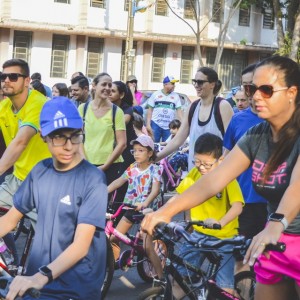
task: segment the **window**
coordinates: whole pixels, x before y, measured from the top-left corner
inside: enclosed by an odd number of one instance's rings
[[[88,38],[87,61],[87,66],[86,73],[87,77],[92,78],[94,78],[99,72],[102,66],[103,52],[104,39],[100,38],[90,38],[92,37]]]
[[[90,5],[91,7],[102,8],[106,8],[106,0],[90,0]]]
[[[50,76],[53,77],[57,77],[66,78],[66,71],[68,55],[69,43],[69,36],[61,35],[57,35],[53,34],[52,48],[51,67],[51,71]]]
[[[197,6],[196,0],[185,0],[184,7],[184,18],[191,19],[195,19],[195,14],[196,4]]]
[[[164,16],[168,16],[168,8],[167,4],[165,0],[158,0],[156,1],[155,10],[155,14],[157,15]]]
[[[239,26],[249,26],[250,24],[250,8],[246,8],[246,9],[243,8],[239,10]]]
[[[122,43],[122,51],[121,62],[120,79],[124,82],[126,82],[126,79],[124,77],[124,73],[125,57],[126,46],[126,42],[125,39]],[[133,49],[135,49],[135,53],[136,53],[137,45],[137,41],[134,41],[133,44]],[[132,69],[134,71],[135,69],[135,59],[134,57]],[[134,72],[132,73],[134,74]]]
[[[167,46],[166,44],[162,44],[154,43],[153,45],[152,72],[151,81],[154,82],[162,82],[165,71],[165,60],[166,56]]]
[[[26,31],[14,31],[13,53],[13,58],[23,59],[24,60],[28,62],[30,61],[31,48],[32,40],[32,32]]]
[[[267,9],[264,11],[263,18],[263,28],[266,29],[274,29],[274,14],[272,9]]]
[[[213,0],[212,15],[212,22],[220,23],[221,17],[221,0]]]
[[[181,68],[180,81],[182,83],[190,83],[191,81],[193,69],[194,51],[194,47],[190,46],[182,46]]]
[[[54,0],[54,2],[61,3],[70,4],[71,0]]]

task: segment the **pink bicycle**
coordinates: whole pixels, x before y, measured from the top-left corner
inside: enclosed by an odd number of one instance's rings
[[[143,242],[141,238],[140,230],[134,235],[128,233],[124,234],[118,231],[114,227],[114,221],[120,214],[123,208],[130,209],[135,209],[137,206],[122,203],[115,213],[107,213],[107,221],[105,231],[108,238],[113,235],[126,245],[130,247],[131,249],[124,250],[120,255],[119,259],[114,263],[114,267],[111,267],[111,263],[107,261],[107,274],[105,280],[104,287],[102,291],[102,297],[106,294],[110,286],[113,275],[115,269],[121,269],[125,271],[129,268],[136,266],[139,276],[146,282],[152,282],[154,277],[157,275],[151,263],[148,259],[145,251],[143,247]],[[162,266],[164,267],[166,259],[167,249],[165,243],[158,239],[153,241],[155,250],[161,260]],[[141,221],[144,215],[140,212],[137,211],[137,214],[134,218],[138,224]],[[107,254],[108,259],[112,259],[110,258],[113,257],[112,249],[110,246],[109,248],[111,252]]]

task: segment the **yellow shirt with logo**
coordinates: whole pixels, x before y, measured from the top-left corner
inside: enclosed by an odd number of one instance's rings
[[[191,220],[200,220],[202,221],[208,218],[212,218],[216,220],[220,220],[229,210],[231,206],[234,202],[240,202],[244,204],[243,196],[241,190],[237,181],[234,180],[228,184],[226,188],[215,196],[209,199],[203,203],[195,207],[190,210],[191,214]],[[200,226],[194,226],[195,231],[221,239],[230,238],[238,234],[238,216],[235,219],[226,225],[220,230],[216,230],[204,228]],[[182,181],[176,190],[180,194],[182,193],[196,182],[202,176],[200,172],[194,167]]]
[[[84,148],[87,159],[89,162],[95,165],[101,165],[105,163],[113,151],[114,137],[112,114],[112,109],[109,110],[103,117],[99,118],[96,117],[91,108],[91,105],[89,104],[86,112],[84,128],[85,132],[85,137]],[[124,115],[123,111],[118,107],[116,111],[115,118],[115,130],[126,130]],[[78,107],[79,113],[83,118],[84,103]],[[114,162],[123,162],[123,158],[121,154]]]
[[[46,143],[41,138],[39,133],[40,123],[39,125],[40,117],[40,113],[43,106],[47,99],[40,93],[33,90],[30,93],[23,107],[16,113],[13,112],[12,107],[12,103],[9,98],[5,98],[0,104],[0,125],[6,146],[10,144],[16,136],[20,128],[26,126],[30,126],[36,130],[36,134],[31,139],[22,153],[15,163],[13,172],[14,176],[23,181],[34,166],[40,161],[51,156]]]

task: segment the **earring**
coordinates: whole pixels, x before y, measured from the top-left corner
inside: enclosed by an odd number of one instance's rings
[[[289,101],[290,105],[292,103],[292,99],[290,99]]]

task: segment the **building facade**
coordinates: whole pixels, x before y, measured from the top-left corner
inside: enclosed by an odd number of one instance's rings
[[[66,82],[69,86],[71,74],[79,70],[91,78],[100,72],[108,72],[114,80],[123,79],[125,43],[128,32],[127,28],[129,0],[0,0],[0,64],[11,58],[22,58],[29,62],[31,73],[40,72],[44,83],[50,86],[58,82]],[[168,0],[169,6],[162,0],[158,0],[143,13],[136,12],[134,17],[133,38],[134,57],[133,70],[139,81],[139,89],[154,90],[161,88],[162,78],[167,74],[171,74],[180,79],[176,91],[192,96],[196,94],[190,82],[200,64],[196,54],[196,38],[190,27],[196,28],[190,0]],[[277,48],[277,39],[271,11],[263,13],[254,6],[249,9],[238,9],[230,21],[223,54],[218,71],[225,90],[240,83],[240,72],[247,64],[252,63],[272,54]],[[212,66],[216,51],[220,19],[220,0],[193,0],[195,5],[200,4],[201,45],[201,51],[205,65]],[[224,19],[228,14],[228,7],[224,12]]]

